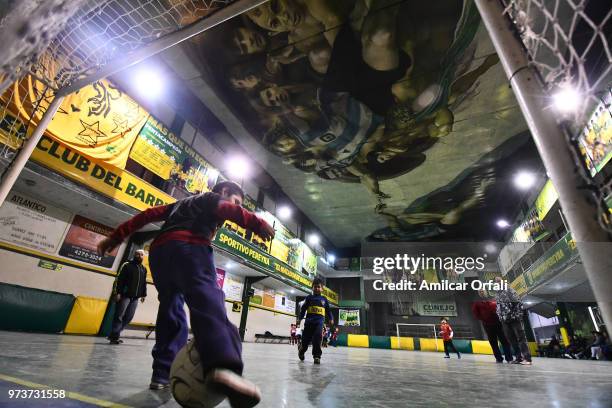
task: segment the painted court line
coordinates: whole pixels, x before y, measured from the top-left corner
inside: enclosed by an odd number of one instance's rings
[[[133,408],[129,406],[88,396],[74,392],[66,391],[66,398],[67,398],[106,408]],[[6,375],[0,373],[0,380],[17,384],[30,388],[37,389],[60,389],[57,387],[53,387],[28,381],[18,378]]]

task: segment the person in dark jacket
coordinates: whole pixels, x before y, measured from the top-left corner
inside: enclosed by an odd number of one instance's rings
[[[498,342],[501,343],[505,359],[508,364],[512,361],[512,355],[511,348],[504,333],[502,325],[496,313],[496,302],[490,298],[486,291],[480,289],[479,294],[484,300],[472,302],[472,312],[475,318],[482,322],[485,331],[495,357],[498,363],[503,363],[504,359],[500,350]]]
[[[116,305],[111,332],[109,336],[110,344],[121,344],[120,335],[133,318],[139,301],[144,302],[147,294],[147,284],[146,282],[147,270],[142,264],[144,257],[144,250],[137,250],[134,255],[133,259],[125,263],[121,266],[113,293]]]
[[[232,407],[248,408],[256,405],[261,399],[259,388],[242,377],[243,367],[241,341],[237,328],[227,318],[223,291],[218,287],[211,243],[224,220],[229,220],[253,232],[266,241],[274,238],[274,228],[251,212],[242,208],[244,193],[239,185],[230,181],[223,181],[216,184],[210,192],[194,195],[171,204],[150,208],[138,214],[119,226],[109,237],[98,245],[98,252],[102,254],[112,251],[133,233],[150,223],[164,221],[163,226],[150,246],[149,261],[154,283],[158,293],[159,305],[156,324],[156,340],[152,351],[153,361],[153,371],[150,388],[156,390],[168,388],[171,365],[176,355],[188,341],[188,326],[184,307],[185,301],[190,311],[191,328],[194,335],[194,345],[199,352],[206,390],[201,396],[203,406],[214,406],[219,403],[219,397],[227,397]]]
[[[532,359],[527,340],[523,323],[523,304],[517,292],[513,288],[509,287],[506,289],[497,291],[496,296],[496,311],[504,329],[505,334],[513,349],[516,357],[510,364],[515,364],[532,365]],[[503,283],[501,277],[496,277],[496,283]]]

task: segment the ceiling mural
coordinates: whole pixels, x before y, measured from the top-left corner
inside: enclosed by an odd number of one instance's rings
[[[472,210],[487,207],[487,194],[494,186],[499,165],[483,166],[483,160],[495,161],[510,154],[500,151],[502,144],[526,129],[490,42],[480,24],[479,16],[473,1],[438,0],[434,2],[384,0],[272,0],[205,33],[189,45],[191,58],[213,89],[253,137],[275,159],[263,163],[285,191],[337,246],[354,245],[366,237],[377,240],[446,239],[447,229],[441,225],[462,225],[461,219]],[[473,240],[468,227],[463,235],[455,231],[452,236]],[[452,202],[455,207],[434,205],[439,200]],[[248,136],[234,134],[239,142]]]

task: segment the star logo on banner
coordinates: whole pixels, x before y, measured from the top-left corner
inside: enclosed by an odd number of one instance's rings
[[[115,133],[123,134],[129,130],[128,125],[128,120],[126,119],[122,121],[121,120],[117,118],[113,118],[113,121],[115,125],[115,128],[110,132]]]
[[[83,128],[79,133],[80,139],[88,144],[92,147],[97,147],[98,139],[106,137],[104,133],[100,131],[99,126],[99,121],[94,122],[90,124],[80,119],[80,122]]]

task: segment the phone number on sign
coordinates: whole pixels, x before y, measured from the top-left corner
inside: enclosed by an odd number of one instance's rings
[[[66,398],[66,390],[34,389],[27,390],[19,389],[12,390],[8,390],[8,395],[10,399],[61,399]]]

